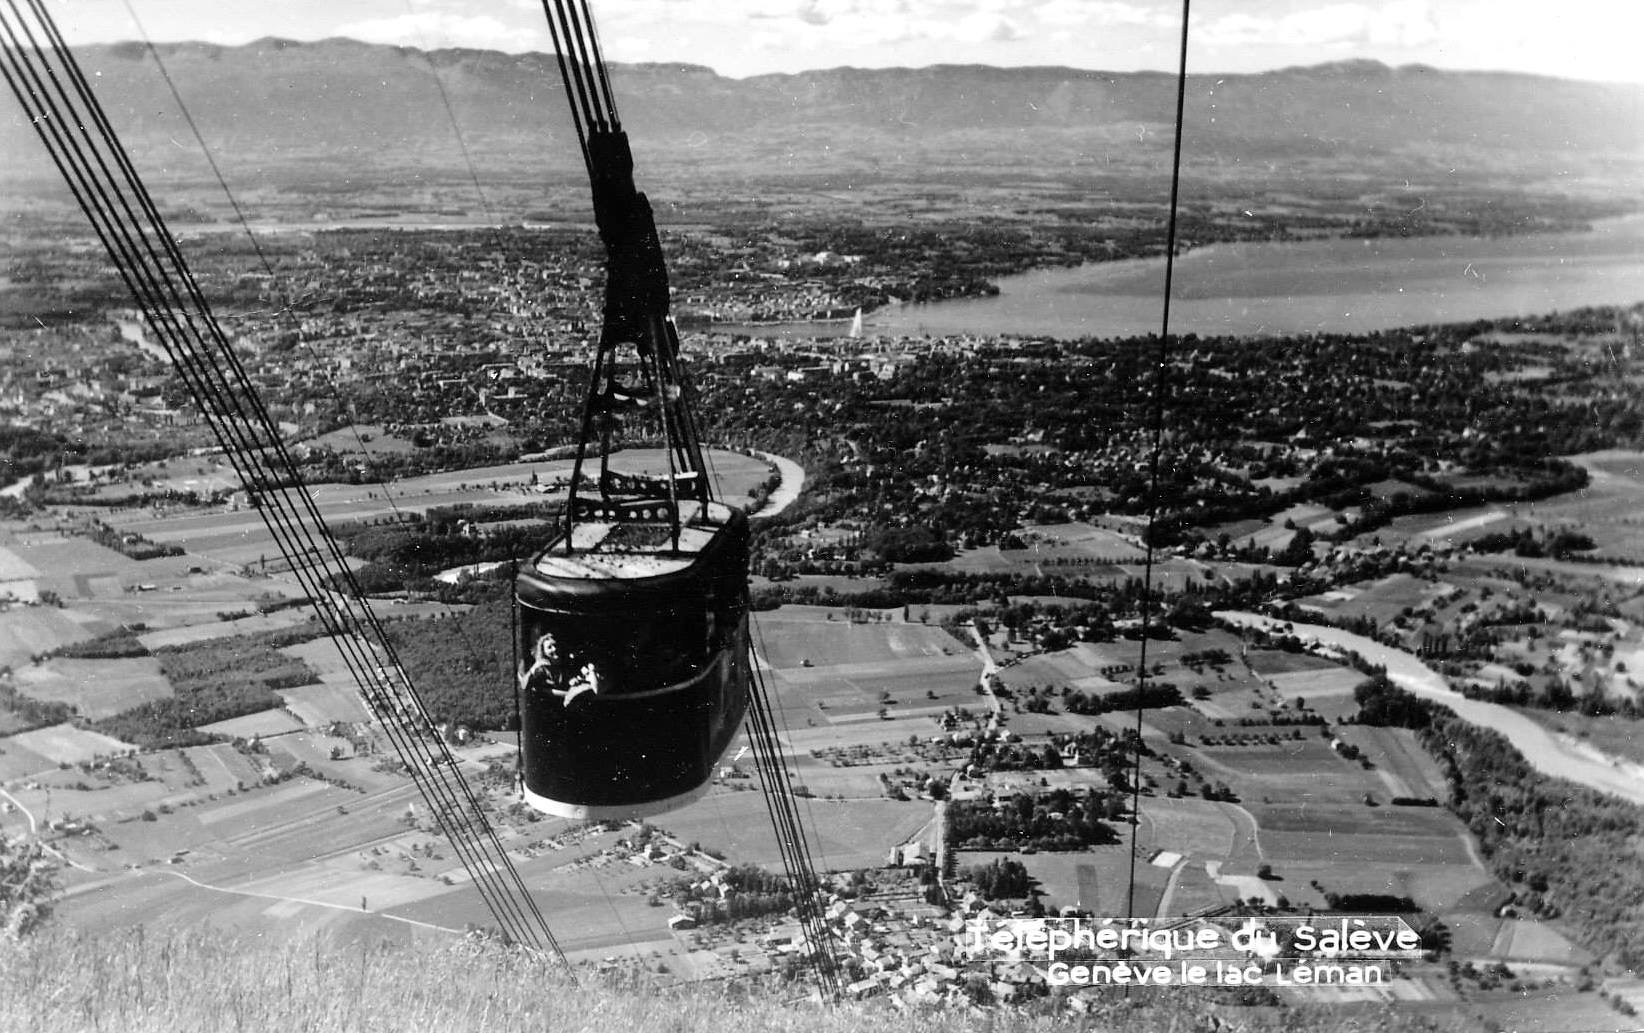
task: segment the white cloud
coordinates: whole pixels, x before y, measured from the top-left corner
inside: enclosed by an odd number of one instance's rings
[[[1060,26],[1083,26],[1091,29],[1119,25],[1142,25],[1175,24],[1174,12],[1168,18],[1145,6],[1136,4],[1103,0],[1044,0],[1031,5],[1034,16],[1042,23]]]
[[[519,50],[523,41],[521,32],[488,15],[465,16],[437,11],[420,11],[392,17],[351,22],[338,27],[335,34],[371,42],[435,49],[442,47],[462,47]]]
[[[962,19],[953,30],[955,38],[968,42],[1005,42],[1021,38],[1022,31],[1019,25],[1010,19],[1000,14],[987,12],[978,12]]]
[[[1390,0],[1381,4],[1355,3],[1335,3],[1292,11],[1281,15],[1258,15],[1242,12],[1209,19],[1197,26],[1193,34],[1197,41],[1211,47],[1271,46],[1296,48],[1371,45],[1384,48],[1422,47],[1439,36],[1429,0]]]

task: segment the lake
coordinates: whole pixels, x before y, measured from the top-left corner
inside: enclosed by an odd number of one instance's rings
[[[1630,304],[1644,300],[1644,215],[1601,221],[1592,231],[1497,238],[1454,237],[1209,245],[1177,257],[1172,306],[1172,330],[1179,333],[1250,335],[1361,331],[1542,313],[1591,305]],[[1156,258],[1040,270],[1001,279],[999,296],[887,307],[864,316],[867,334],[905,336],[973,334],[1123,337],[1159,331],[1165,260]],[[841,336],[845,324],[792,323],[715,329],[761,336]]]

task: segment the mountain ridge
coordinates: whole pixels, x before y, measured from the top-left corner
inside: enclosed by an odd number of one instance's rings
[[[1041,170],[1059,177],[1117,171],[1156,176],[1175,120],[1175,77],[1163,72],[1112,72],[1056,66],[939,65],[885,69],[835,68],[728,79],[702,64],[651,62],[610,66],[623,120],[647,162],[718,166],[751,177],[890,165],[922,174],[932,168]],[[309,43],[272,37],[238,46],[193,42],[156,44],[156,52],[214,153],[227,164],[287,184],[340,161],[356,172],[450,178],[470,161],[486,171],[576,173],[580,166],[555,56],[462,48],[426,50],[336,38]],[[1189,174],[1218,174],[1241,165],[1306,170],[1307,163],[1396,158],[1403,175],[1461,168],[1487,175],[1531,165],[1542,180],[1568,165],[1600,176],[1606,163],[1644,163],[1644,86],[1593,83],[1512,72],[1453,71],[1359,60],[1240,74],[1190,74],[1184,130]],[[157,175],[200,178],[203,170],[178,149],[191,135],[146,44],[116,43],[76,50],[122,139]],[[38,152],[18,108],[0,116],[0,150]],[[38,156],[16,162],[8,177],[50,174]]]
[[[814,74],[849,73],[895,73],[955,70],[1012,73],[1054,73],[1086,76],[1175,79],[1175,72],[1160,70],[1121,71],[1056,64],[997,65],[975,62],[939,62],[927,65],[858,66],[846,64],[789,72],[768,72],[742,76],[723,75],[710,66],[686,61],[607,62],[611,69],[662,69],[705,73],[732,82],[803,77]],[[1419,73],[1461,77],[1500,78],[1566,83],[1644,92],[1644,86],[1601,80],[1580,79],[1504,69],[1447,69],[1421,62],[1393,65],[1373,58],[1349,58],[1298,65],[1288,65],[1256,72],[1190,71],[1190,79],[1242,79],[1346,73],[1371,73],[1380,74]],[[224,53],[261,48],[288,50],[338,46],[432,56],[487,57],[557,61],[553,52],[534,50],[514,52],[476,47],[446,47],[424,48],[408,45],[375,43],[341,35],[307,41],[269,35],[241,44],[224,44],[201,40],[161,41],[151,45],[166,53],[198,49]],[[128,40],[76,48],[86,53],[104,50],[124,56],[146,56],[151,44],[142,41]]]

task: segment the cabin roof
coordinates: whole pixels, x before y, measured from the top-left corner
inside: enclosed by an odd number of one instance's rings
[[[691,565],[730,519],[732,510],[723,504],[709,503],[706,508],[693,501],[681,501],[680,508],[682,521],[677,552],[670,534],[658,534],[651,542],[617,541],[625,536],[615,533],[619,527],[635,526],[666,531],[668,525],[662,523],[627,525],[607,521],[583,522],[574,527],[568,553],[563,535],[536,557],[534,568],[540,574],[553,578],[597,580],[646,578],[683,570]]]

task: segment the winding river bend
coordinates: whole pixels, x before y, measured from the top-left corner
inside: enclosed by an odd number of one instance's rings
[[[1235,624],[1270,631],[1281,629],[1303,640],[1356,652],[1370,662],[1385,667],[1390,680],[1419,697],[1443,703],[1468,722],[1502,733],[1538,772],[1575,782],[1644,806],[1644,766],[1607,755],[1568,736],[1559,736],[1519,713],[1498,704],[1468,698],[1450,688],[1442,676],[1408,653],[1333,627],[1281,621],[1258,614],[1241,611],[1217,611],[1216,616]]]

